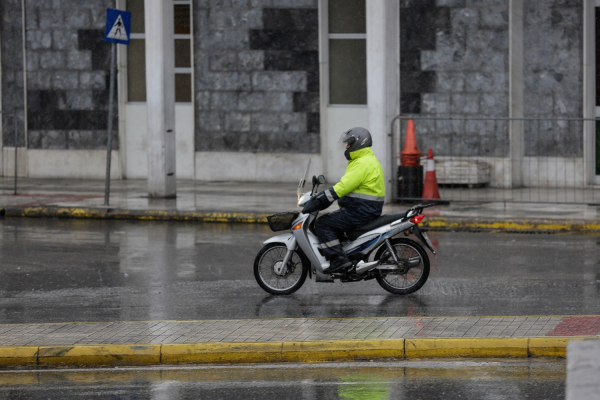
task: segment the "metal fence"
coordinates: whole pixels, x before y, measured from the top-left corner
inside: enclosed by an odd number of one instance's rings
[[[0,176],[0,191],[12,191],[16,196],[17,192],[17,183],[18,161],[18,119],[16,113],[11,113],[4,111],[0,111],[0,116],[7,115],[12,118],[13,123],[14,135],[12,135],[14,139],[13,143],[14,145],[14,172],[11,177],[6,174],[9,164],[4,158],[5,157],[0,157],[3,164],[1,169],[2,173]],[[9,132],[3,132],[3,135],[7,135]],[[0,146],[0,151],[2,151],[3,146]],[[8,153],[4,153],[5,156]],[[4,143],[6,143],[3,138]]]
[[[456,202],[518,202],[600,204],[600,186],[595,185],[596,174],[600,180],[600,139],[600,123],[597,119],[567,118],[435,117],[402,115],[392,120],[393,144],[392,168],[397,173],[393,183],[394,201],[422,201],[422,186],[424,182],[427,151],[432,148],[435,161],[435,171],[441,200]],[[412,169],[400,166],[400,153],[404,148],[409,119],[413,121],[418,148],[421,152],[421,167]],[[594,135],[584,135],[584,126],[588,129]],[[590,155],[584,159],[585,151]]]

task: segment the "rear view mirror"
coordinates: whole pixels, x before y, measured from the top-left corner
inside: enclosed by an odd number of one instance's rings
[[[325,179],[324,175],[319,175],[318,180],[319,184],[323,184],[326,183],[326,179]]]
[[[319,183],[319,179],[315,176],[312,177],[312,182],[313,186],[317,185]]]

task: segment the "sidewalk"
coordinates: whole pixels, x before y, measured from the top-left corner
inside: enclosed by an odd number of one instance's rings
[[[111,182],[111,193],[109,207],[104,206],[104,180],[62,180],[20,179],[18,185],[18,192],[16,196],[7,191],[0,191],[0,214],[9,217],[54,217],[77,218],[186,220],[220,222],[266,223],[266,216],[276,213],[296,208],[296,183],[252,183],[177,181],[177,199],[167,200],[148,199],[146,180],[119,180]],[[446,206],[437,206],[426,210],[427,217],[422,224],[433,229],[470,230],[496,230],[542,232],[573,231],[600,232],[599,207],[585,204],[518,203],[492,202],[488,203],[466,202],[453,202]],[[384,213],[392,213],[406,210],[410,206],[405,204],[392,204],[384,206]]]
[[[518,317],[416,317],[394,318],[227,320],[27,324],[0,325],[0,366],[64,366],[135,365],[189,363],[312,362],[321,361],[394,358],[518,357],[546,357],[565,358],[567,341],[600,338],[600,316],[522,316]]]

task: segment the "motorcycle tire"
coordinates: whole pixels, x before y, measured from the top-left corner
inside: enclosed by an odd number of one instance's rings
[[[430,270],[430,262],[427,254],[421,245],[412,240],[403,238],[389,240],[398,258],[409,265],[409,269],[404,273],[388,273],[381,271],[376,280],[382,288],[391,293],[403,295],[412,293],[418,290],[424,285],[428,278]],[[378,260],[387,253],[389,254],[388,247],[384,245],[379,248],[374,259]],[[387,260],[393,260],[390,256]]]
[[[291,256],[286,267],[282,268],[282,263],[287,251],[286,245],[282,243],[269,243],[262,248],[257,255],[254,262],[254,275],[257,282],[262,289],[271,294],[276,295],[287,295],[295,292],[303,285],[306,279],[310,263],[304,254],[298,251],[294,251]]]

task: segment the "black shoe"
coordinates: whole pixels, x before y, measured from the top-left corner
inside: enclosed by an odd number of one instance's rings
[[[350,261],[346,255],[342,256],[341,256],[334,259],[330,262],[330,266],[323,271],[323,272],[328,274],[331,273],[341,271],[348,268],[352,266],[352,262]]]

